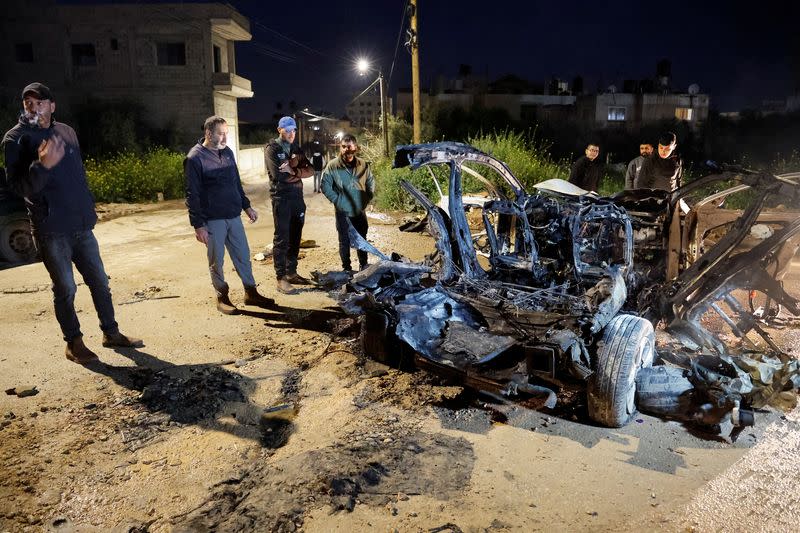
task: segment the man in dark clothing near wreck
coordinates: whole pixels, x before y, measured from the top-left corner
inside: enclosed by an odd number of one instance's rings
[[[306,207],[303,198],[303,178],[311,177],[314,171],[310,163],[297,144],[294,143],[297,126],[293,117],[285,116],[280,119],[278,125],[279,137],[268,142],[265,148],[265,165],[270,181],[270,192],[274,223],[273,257],[278,291],[285,294],[295,294],[294,284],[310,284],[308,280],[297,273],[298,258]]]
[[[605,166],[599,157],[600,149],[597,143],[590,142],[586,147],[584,156],[582,156],[575,161],[572,166],[569,178],[569,182],[587,191],[597,191],[605,171]]]
[[[71,361],[84,365],[97,360],[97,355],[84,344],[74,301],[77,289],[74,279],[73,263],[89,288],[103,334],[102,345],[106,347],[139,347],[143,341],[121,334],[117,324],[108,280],[93,231],[97,219],[93,198],[89,189],[76,132],[69,126],[54,120],[55,98],[47,86],[34,81],[22,90],[23,112],[17,125],[6,133],[2,141],[9,188],[25,199],[37,249],[51,278],[55,311],[66,345],[65,355]]]
[[[314,193],[321,193],[321,186],[322,172],[324,168],[324,158],[322,152],[322,147],[320,141],[316,140],[312,143],[312,154],[311,161],[314,172]]]
[[[677,146],[676,135],[672,132],[666,132],[660,136],[658,142],[657,153],[646,159],[642,166],[638,179],[635,183],[635,188],[658,189],[672,191],[681,186],[682,176],[682,162],[679,156],[674,153]]]
[[[194,227],[196,239],[206,246],[211,281],[217,295],[217,310],[226,315],[238,314],[238,310],[229,298],[229,285],[225,282],[223,267],[226,247],[244,287],[245,294],[244,305],[267,307],[274,305],[274,301],[258,293],[253,275],[248,242],[241,219],[241,211],[245,212],[252,224],[258,219],[258,213],[251,207],[250,202],[243,190],[233,152],[227,145],[228,124],[221,116],[211,116],[204,122],[204,136],[189,152],[184,162],[184,171],[186,182],[186,203],[189,213],[190,224]]]

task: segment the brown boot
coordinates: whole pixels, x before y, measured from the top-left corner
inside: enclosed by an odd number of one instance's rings
[[[297,285],[310,285],[311,281],[301,276],[295,272],[295,273],[288,274],[284,277],[289,283]]]
[[[229,315],[233,315],[238,314],[238,310],[229,299],[228,289],[227,286],[222,290],[218,291],[217,298],[217,308],[222,314]]]
[[[277,288],[278,292],[285,294],[291,295],[296,293],[295,289],[291,283],[285,278],[279,278],[277,281]]]
[[[245,287],[245,294],[244,305],[251,305],[261,307],[272,307],[275,305],[275,301],[272,299],[264,296],[260,294],[255,286],[251,287]]]
[[[136,338],[125,335],[120,332],[109,334],[104,334],[102,344],[105,347],[142,347],[144,343],[141,339]]]
[[[98,360],[98,356],[84,345],[82,338],[79,336],[67,342],[65,354],[67,359],[79,364],[86,364]]]

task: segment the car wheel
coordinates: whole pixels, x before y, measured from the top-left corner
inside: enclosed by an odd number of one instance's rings
[[[654,345],[655,336],[652,324],[648,321],[637,316],[621,314],[613,318],[605,328],[596,353],[596,370],[590,379],[588,390],[588,408],[590,417],[597,422],[609,427],[620,427],[626,424],[636,411],[635,405],[636,375],[640,368],[652,366],[655,352]]]
[[[31,233],[30,224],[29,220],[25,217],[18,217],[10,219],[0,227],[0,257],[13,263],[25,262],[30,261],[36,257],[36,251]]]

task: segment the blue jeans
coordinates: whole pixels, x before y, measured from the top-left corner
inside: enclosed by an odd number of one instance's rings
[[[227,292],[228,286],[224,278],[223,266],[226,247],[236,270],[245,288],[256,287],[250,260],[250,251],[241,217],[237,217],[229,219],[217,219],[207,221],[206,225],[209,235],[207,250],[208,261],[212,284],[219,295]]]
[[[60,325],[64,338],[68,342],[82,335],[78,318],[74,306],[74,300],[77,288],[74,280],[73,263],[89,288],[102,331],[107,334],[118,333],[118,325],[115,320],[111,294],[107,277],[100,255],[98,244],[91,230],[65,234],[45,233],[35,234],[35,241],[53,284],[54,304],[56,317]]]

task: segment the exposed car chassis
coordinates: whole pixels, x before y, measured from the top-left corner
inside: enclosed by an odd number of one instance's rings
[[[730,293],[736,288],[756,288],[771,296],[793,314],[800,314],[799,304],[766,274],[766,267],[800,232],[800,220],[791,221],[748,251],[740,253],[739,246],[757,220],[767,195],[784,188],[797,198],[798,186],[793,180],[764,174],[722,174],[698,180],[675,192],[638,191],[603,199],[557,179],[538,184],[534,193],[528,193],[503,162],[461,143],[445,142],[397,147],[395,167],[449,165],[448,210],[441,209],[405,180],[401,185],[427,212],[437,251],[420,264],[382,254],[351,229],[353,245],[376,255],[382,260],[354,276],[339,298],[345,312],[365,315],[364,350],[386,361],[410,349],[418,366],[463,379],[467,385],[513,397],[521,394],[539,396],[549,408],[556,404],[553,388],[586,383],[589,415],[597,422],[614,428],[625,424],[636,411],[637,376],[656,359],[653,325],[663,321],[693,355],[720,357],[713,376],[688,355],[670,361],[687,369],[681,376],[703,391],[723,389],[721,394],[696,394],[697,412],[681,413],[707,423],[725,418],[741,424],[740,409],[767,404],[774,395],[793,390],[800,383],[799,370]],[[736,178],[759,191],[756,199],[713,248],[698,256],[687,254],[687,215],[681,211],[682,199],[712,182]],[[710,309],[718,312],[738,336],[757,330],[768,343],[765,351],[782,379],[771,396],[751,383],[742,384],[728,346],[701,325],[699,318]],[[502,177],[506,187],[493,189],[494,198],[484,203],[482,215],[490,249],[488,265],[481,263],[475,249],[462,202],[462,170],[464,163],[489,167]],[[639,392],[652,392],[651,382],[639,380]],[[733,311],[725,313],[721,301]]]

